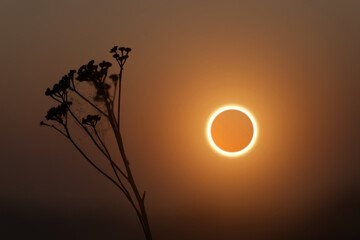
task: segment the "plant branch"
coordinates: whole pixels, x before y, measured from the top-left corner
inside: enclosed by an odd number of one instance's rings
[[[51,98],[60,103],[64,103],[63,102],[56,98],[52,95],[49,95]]]
[[[47,126],[54,129],[64,136],[67,137],[68,137],[65,133],[58,128],[56,126],[52,125],[42,122],[41,125],[46,126]]]
[[[54,107],[49,110],[46,119],[58,122],[63,127],[42,122],[40,124],[54,129],[68,139],[83,157],[99,172],[119,188],[128,200],[135,211],[147,240],[152,240],[152,236],[145,206],[146,191],[140,193],[138,189],[130,167],[130,163],[125,152],[124,143],[122,138],[120,121],[121,115],[121,103],[122,77],[125,64],[131,49],[127,48],[114,46],[110,51],[120,67],[118,74],[110,77],[113,81],[114,91],[113,97],[108,93],[111,86],[106,83],[107,74],[111,63],[104,61],[98,65],[94,65],[94,60],[79,68],[77,80],[92,82],[97,92],[95,99],[103,101],[100,106],[89,97],[85,97],[75,86],[74,76],[75,70],[71,70],[69,74],[65,76],[51,89],[48,88],[44,93],[60,104],[60,106]],[[118,148],[121,156],[120,165],[122,169],[114,162],[109,150],[96,125],[100,118],[98,115],[89,115],[82,120],[73,112],[73,108],[70,108],[71,102],[68,102],[68,96],[70,90],[81,99],[88,104],[100,114],[104,116],[110,124],[114,135],[116,139]],[[68,124],[72,117],[76,122],[88,136],[96,147],[105,157],[109,162],[113,172],[107,173],[106,169],[102,169],[93,161],[88,156],[77,144],[70,134]]]
[[[122,175],[126,180],[127,178],[127,177],[123,171],[116,166],[114,165],[116,165],[112,159],[110,154],[106,146],[100,137],[97,131],[95,126],[92,126],[93,129],[97,138],[103,147],[106,152],[108,156],[109,157],[107,157],[110,162],[115,174],[118,179],[119,183],[126,189],[123,185],[121,180],[120,180],[118,175],[115,169],[116,168]]]
[[[120,107],[121,91],[122,75],[123,70],[123,66],[120,65],[119,81],[119,85],[118,83],[119,88],[118,99],[118,104],[117,119],[117,123],[119,130],[120,128]]]
[[[74,88],[72,90],[80,97],[90,105],[106,117],[108,118],[109,117],[108,114],[107,114],[99,108],[93,103],[85,97],[79,92]]]
[[[71,115],[75,120],[84,130],[91,139],[92,141],[96,146],[102,153],[106,158],[107,156],[107,154],[105,152],[99,145],[92,135],[89,131],[80,121],[71,110],[70,107],[67,107],[68,110]]]
[[[143,229],[146,236],[148,240],[151,240],[152,238],[151,234],[148,220],[143,198],[141,197],[132,174],[129,164],[129,162],[126,156],[120,130],[120,125],[117,124],[116,119],[113,112],[110,111],[110,105],[106,100],[105,102],[106,108],[110,115],[109,116],[109,121],[113,130],[115,136],[117,141],[119,150],[123,160],[123,162],[125,166],[128,178],[128,181],[131,186],[133,192],[135,196],[141,212],[141,219],[140,219],[143,225]],[[120,81],[119,84],[119,99],[120,97],[120,85]]]
[[[108,179],[114,184],[126,195],[124,191],[120,185],[111,177],[102,170],[92,161],[89,158],[81,149],[74,141],[71,136],[68,130],[67,126],[65,126],[66,134],[67,132],[67,137],[74,146],[88,162],[98,171]]]
[[[90,138],[92,141],[105,157],[108,158],[114,165],[117,170],[127,179],[128,177],[126,175],[120,168],[116,163],[109,159],[110,156],[110,154],[108,154],[102,149],[94,138],[92,134],[89,131],[80,121],[75,115],[70,108],[71,107],[67,107],[68,110],[71,115],[75,120],[87,134]]]

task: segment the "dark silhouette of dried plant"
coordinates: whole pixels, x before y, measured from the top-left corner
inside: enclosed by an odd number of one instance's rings
[[[108,75],[112,63],[104,61],[96,65],[93,59],[87,64],[80,67],[78,71],[72,70],[50,89],[46,90],[45,95],[50,97],[60,105],[50,109],[47,114],[45,121],[41,121],[40,125],[52,128],[69,140],[72,144],[89,163],[99,172],[114,184],[123,194],[130,203],[132,207],[135,211],[140,222],[144,233],[147,240],[152,239],[150,228],[145,206],[145,192],[140,193],[136,184],[130,167],[130,163],[126,155],[120,128],[122,76],[124,70],[124,66],[129,56],[130,48],[119,47],[115,46],[110,50],[119,67],[119,74]],[[104,157],[110,166],[111,173],[109,173],[98,164],[99,159],[93,160],[77,142],[78,137],[76,135],[77,131],[70,122],[75,122],[77,127],[86,135],[93,144],[94,148],[98,150]],[[116,140],[121,159],[114,159],[109,148],[105,143],[104,138],[98,123],[104,121],[108,123]],[[77,110],[72,107],[75,101],[81,101],[88,106],[89,112],[95,112],[95,114],[86,114],[81,117],[81,111]],[[96,92],[92,96],[88,97],[89,93],[83,90],[84,82],[88,84]]]

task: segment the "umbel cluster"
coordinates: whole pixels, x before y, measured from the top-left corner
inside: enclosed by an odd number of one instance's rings
[[[52,89],[46,88],[45,95],[50,97],[61,104],[59,106],[51,108],[46,115],[46,120],[51,120],[63,124],[66,114],[70,107],[71,103],[68,99],[69,91],[73,92],[86,101],[89,101],[84,96],[77,91],[76,82],[88,82],[92,83],[96,90],[96,94],[93,98],[94,101],[101,102],[107,100],[113,104],[113,99],[110,98],[109,90],[111,86],[110,84],[106,82],[109,68],[113,65],[111,62],[103,61],[96,65],[94,60],[90,60],[87,65],[83,65],[77,70],[70,70],[68,74],[63,76],[60,81],[53,86]],[[131,48],[120,47],[114,46],[109,53],[113,53],[113,57],[119,65],[121,70],[122,71],[131,50]],[[115,91],[119,80],[119,74],[113,74],[108,76],[111,80]],[[41,125],[47,125],[42,120]],[[114,92],[113,96],[115,97],[116,93]],[[98,117],[100,121],[100,116],[98,116]]]

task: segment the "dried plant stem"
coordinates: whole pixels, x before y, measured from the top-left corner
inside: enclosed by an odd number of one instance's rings
[[[47,89],[45,94],[61,105],[49,109],[46,119],[57,123],[60,127],[42,121],[40,124],[52,128],[67,138],[86,160],[99,172],[114,184],[125,196],[135,211],[143,230],[146,240],[152,240],[152,236],[145,206],[145,192],[140,194],[130,167],[130,163],[126,155],[120,128],[121,108],[121,102],[122,76],[125,62],[131,49],[114,47],[111,51],[120,68],[119,74],[110,76],[113,80],[114,95],[111,97],[108,91],[111,85],[106,83],[108,69],[112,64],[104,61],[98,65],[94,65],[93,59],[87,65],[83,65],[77,72],[77,81],[81,82],[83,81],[93,83],[97,93],[96,97],[91,101],[81,93],[75,85],[74,76],[76,70],[71,70],[69,74],[64,76],[52,89]],[[97,149],[107,160],[111,167],[113,174],[108,173],[102,169],[92,160],[88,156],[75,141],[71,135],[68,123],[70,118],[74,120],[80,128],[90,139]],[[113,133],[115,137],[122,161],[119,166],[113,159],[109,150],[104,141],[101,137],[96,126],[101,117],[100,114],[105,120],[109,122]],[[85,102],[94,110],[100,115],[89,115],[85,118],[80,119],[71,107],[72,102],[68,102],[69,94],[77,95],[75,96]],[[102,102],[102,106],[97,105],[96,101]],[[117,111],[115,111],[117,98]],[[100,70],[97,69],[100,65]],[[120,51],[121,55],[117,52]],[[106,110],[103,110],[105,106]]]
[[[120,130],[119,125],[115,124],[117,123],[114,113],[111,110],[111,108],[109,102],[106,102],[106,107],[109,113],[109,121],[110,123],[115,136],[126,171],[128,179],[127,179],[136,198],[137,204],[139,205],[141,214],[141,218],[140,220],[142,224],[143,230],[147,240],[151,240],[152,238],[150,228],[146,211],[144,201],[144,197],[141,197],[133,176],[130,167],[130,163],[126,155]],[[122,97],[121,96],[119,90],[119,94],[118,98]],[[120,89],[120,85],[119,83],[119,87]],[[145,194],[142,195],[145,196]]]

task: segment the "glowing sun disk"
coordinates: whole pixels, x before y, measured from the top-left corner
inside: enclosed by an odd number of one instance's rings
[[[226,156],[238,156],[243,154],[247,152],[251,149],[254,144],[257,137],[257,127],[255,119],[251,113],[247,110],[242,107],[240,107],[235,105],[232,105],[228,106],[222,107],[215,111],[210,117],[206,128],[206,132],[208,140],[210,144],[217,152]],[[252,126],[252,130],[251,141],[249,138],[248,144],[243,148],[239,150],[233,151],[227,151],[219,147],[215,142],[213,138],[212,131],[212,127],[215,119],[222,113],[229,110],[233,110],[241,112],[243,116],[244,114],[250,121]]]

